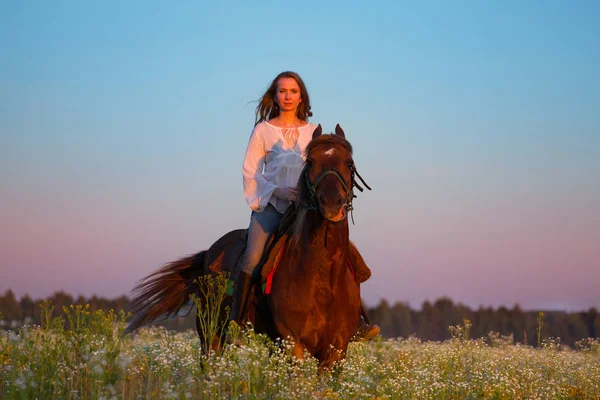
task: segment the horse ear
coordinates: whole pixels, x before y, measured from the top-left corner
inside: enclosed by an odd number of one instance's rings
[[[313,132],[312,139],[314,139],[322,134],[322,128],[320,124],[319,124],[315,130]]]
[[[340,136],[344,138],[345,138],[345,136],[344,132],[338,123],[335,128],[335,133]]]

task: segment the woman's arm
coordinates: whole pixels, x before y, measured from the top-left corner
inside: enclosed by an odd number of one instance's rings
[[[257,211],[262,211],[266,207],[271,196],[277,188],[275,184],[264,178],[263,171],[266,154],[264,140],[259,129],[255,128],[250,137],[246,151],[242,167],[244,194],[247,202],[252,210]]]

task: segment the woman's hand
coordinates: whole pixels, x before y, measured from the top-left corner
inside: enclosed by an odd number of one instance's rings
[[[295,187],[287,187],[279,188],[279,187],[274,190],[273,195],[278,198],[289,201],[296,201],[298,193]]]

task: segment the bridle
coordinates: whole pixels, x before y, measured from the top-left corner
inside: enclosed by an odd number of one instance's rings
[[[310,183],[309,174],[310,164],[305,167],[304,173],[308,192],[307,201],[302,205],[309,210],[316,210],[320,212],[323,217],[316,195],[317,190],[319,185],[327,175],[334,175],[340,182],[346,194],[346,202],[342,205],[343,213],[343,217],[337,222],[341,222],[346,220],[348,213],[351,213],[352,222],[354,225],[353,213],[352,215],[353,208],[352,201],[356,196],[353,191],[354,186],[362,192],[364,190],[356,181],[355,177],[359,178],[361,182],[367,189],[372,190],[357,171],[354,163],[351,159],[349,166],[351,175],[349,184],[340,173],[340,172],[333,168],[323,170],[316,175],[314,182]],[[338,123],[335,128],[335,135],[345,139],[345,134]],[[313,132],[312,138],[315,139],[322,134],[322,129],[320,123]]]
[[[353,187],[356,187],[359,191],[363,192],[364,190],[356,181],[355,177],[358,177],[364,186],[369,190],[372,190],[357,171],[354,162],[352,162],[350,168],[351,177],[349,186],[340,172],[333,168],[323,170],[315,177],[314,182],[311,183],[309,177],[309,167],[305,168],[304,174],[308,191],[308,200],[304,207],[310,210],[317,210],[321,213],[318,201],[316,197],[316,192],[320,183],[328,175],[333,175],[339,180],[346,195],[346,200],[342,207],[344,211],[344,216],[339,222],[344,221],[350,212],[352,221],[354,225],[353,213],[352,215],[353,207],[352,202],[356,196],[353,191]]]

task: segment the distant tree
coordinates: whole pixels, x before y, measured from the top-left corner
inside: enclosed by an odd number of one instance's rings
[[[441,318],[439,309],[433,306],[429,301],[425,301],[422,305],[421,312],[417,312],[416,324],[417,326],[416,333],[419,338],[426,340],[443,340],[446,336],[447,327],[442,326]]]
[[[390,310],[392,330],[392,337],[407,337],[414,333],[413,322],[413,313],[408,304],[404,303],[397,302]]]
[[[83,295],[79,295],[75,301],[74,305],[85,305],[89,303]]]
[[[394,337],[394,333],[393,319],[390,308],[389,304],[386,299],[382,299],[378,305],[367,314],[372,321],[377,321],[381,329],[383,335],[387,337]]]
[[[55,316],[63,314],[63,307],[68,307],[74,304],[74,299],[71,295],[63,291],[59,291],[53,294],[49,299],[54,306],[54,314]]]
[[[26,294],[20,299],[19,304],[22,314],[22,318],[24,319],[28,317],[29,318],[35,323],[34,318],[35,314],[36,304],[31,298],[30,296]]]
[[[449,297],[443,297],[438,299],[434,302],[433,307],[435,309],[436,325],[438,326],[438,330],[439,334],[435,340],[445,340],[449,338],[451,334],[447,330],[449,326],[456,325],[461,321],[456,317],[454,307],[454,303]]]
[[[593,338],[598,338],[598,328],[600,324],[599,316],[596,308],[593,307],[585,312],[581,312],[579,315],[583,323],[586,325],[588,337]]]
[[[4,296],[0,297],[0,311],[3,315],[5,320],[10,321],[19,321],[23,319],[23,314],[20,305],[17,300],[12,290],[8,289],[5,293]]]
[[[515,342],[523,342],[527,328],[526,317],[518,304],[514,304],[512,309],[508,310],[508,325],[506,335],[513,334]]]
[[[125,296],[123,295],[113,300],[113,306],[112,308],[116,311],[127,310],[129,306],[129,299]]]

